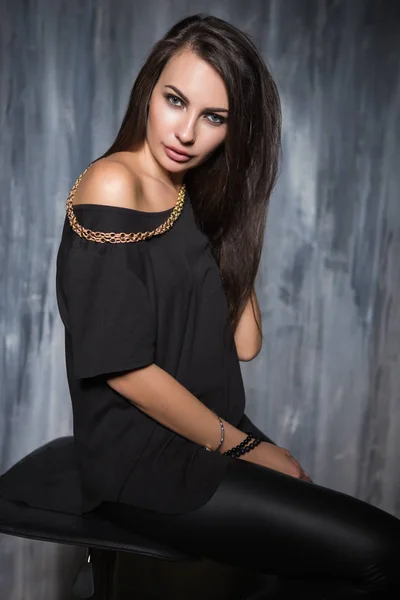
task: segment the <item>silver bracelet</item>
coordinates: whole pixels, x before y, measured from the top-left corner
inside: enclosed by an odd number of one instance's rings
[[[217,452],[222,445],[224,440],[224,425],[221,419],[218,415],[216,415],[218,418],[220,423],[221,429],[221,437],[220,442],[218,446],[215,450]],[[205,446],[204,448],[208,451],[212,451],[212,449]],[[214,410],[212,408],[211,410],[216,414]]]

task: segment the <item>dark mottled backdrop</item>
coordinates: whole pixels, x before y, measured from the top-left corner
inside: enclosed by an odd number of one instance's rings
[[[281,93],[284,123],[284,161],[280,179],[271,203],[264,252],[257,285],[265,339],[261,354],[251,363],[242,363],[250,417],[278,443],[290,448],[316,482],[353,494],[400,516],[400,340],[400,148],[400,4],[393,0],[158,1],[106,0],[1,0],[0,5],[0,187],[0,311],[1,352],[0,473],[43,442],[71,432],[71,412],[64,365],[63,333],[55,299],[55,261],[68,191],[80,172],[109,146],[119,126],[134,79],[152,44],[181,16],[202,11],[221,16],[250,33],[273,69]],[[9,600],[52,600],[70,597],[69,582],[82,550],[2,536],[1,540],[0,597]]]

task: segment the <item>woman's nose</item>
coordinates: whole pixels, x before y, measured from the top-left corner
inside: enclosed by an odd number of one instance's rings
[[[193,143],[195,139],[195,118],[186,116],[182,120],[179,125],[176,129],[176,137],[186,144],[189,143]]]

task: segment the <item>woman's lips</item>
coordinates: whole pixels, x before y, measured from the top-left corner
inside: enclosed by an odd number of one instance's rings
[[[166,153],[169,158],[177,162],[187,162],[192,157],[185,155],[176,152],[164,145],[164,148]]]

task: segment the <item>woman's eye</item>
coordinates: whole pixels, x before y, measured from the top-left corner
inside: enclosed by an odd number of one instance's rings
[[[175,99],[181,102],[180,98],[179,98],[176,96],[171,94],[167,94],[166,99],[167,97],[168,102],[174,106],[176,106],[178,105],[173,102],[170,102],[171,99]]]
[[[221,125],[225,122],[225,118],[215,114],[210,114],[209,117],[215,117],[219,120],[217,121],[211,121],[211,123],[217,125]]]
[[[212,114],[207,115],[207,120],[208,120],[214,125],[220,125],[224,124],[226,120],[225,118],[218,115],[212,113]],[[166,94],[166,98],[169,104],[173,106],[181,106],[174,101],[176,100],[179,102],[177,103],[182,103],[181,99],[175,95],[171,94]],[[212,117],[217,119],[216,121],[209,118],[210,117]]]

